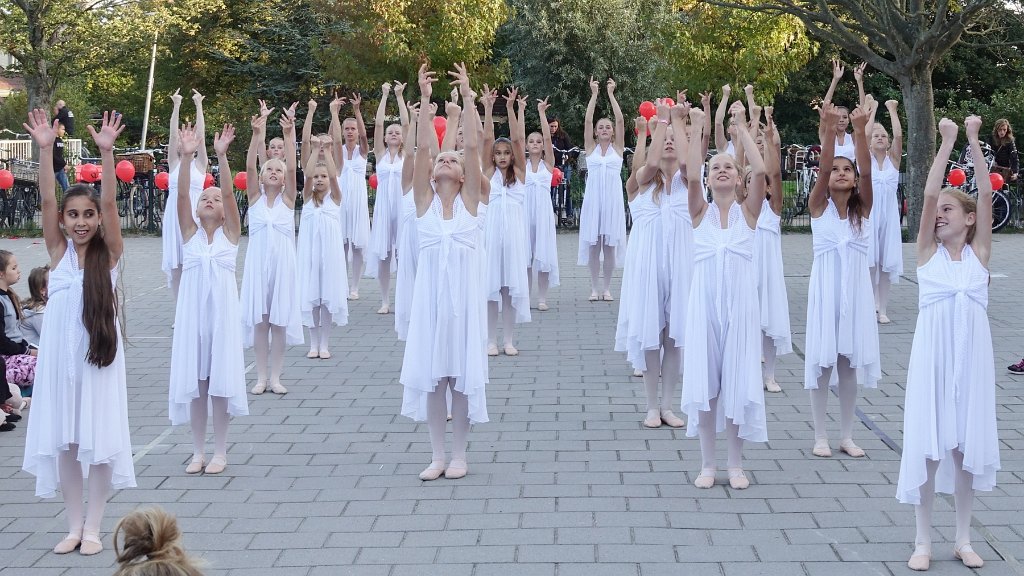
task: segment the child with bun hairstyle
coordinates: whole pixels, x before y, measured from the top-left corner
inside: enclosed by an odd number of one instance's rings
[[[118,566],[114,576],[202,576],[198,561],[188,556],[182,547],[182,535],[175,518],[159,507],[134,510],[122,518],[116,526],[113,539]]]

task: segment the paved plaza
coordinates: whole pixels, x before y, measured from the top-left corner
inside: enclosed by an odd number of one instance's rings
[[[551,310],[520,327],[517,343],[522,356],[491,359],[488,400],[491,422],[472,429],[467,478],[422,483],[416,475],[431,459],[426,427],[400,416],[402,343],[395,341],[393,315],[379,316],[376,280],[361,281],[362,300],[351,303],[350,326],[334,329],[331,360],[308,360],[304,345],[286,352],[284,379],[288,395],[250,396],[250,416],[232,422],[227,470],[221,476],[183,474],[193,451],[188,427],[169,428],[167,390],[173,307],[160,266],[159,238],[128,239],[121,282],[125,303],[130,420],[139,487],[112,495],[103,529],[106,552],[94,557],[52,555],[50,549],[67,531],[60,501],[34,498],[34,479],[20,470],[27,421],[0,438],[0,576],[110,575],[113,571],[110,533],[119,516],[142,504],[159,504],[179,517],[188,551],[205,559],[207,575],[282,576],[633,576],[878,575],[905,574],[914,536],[914,509],[894,500],[900,458],[903,388],[917,308],[913,245],[904,245],[907,273],[892,291],[891,324],[880,328],[883,376],[878,389],[862,392],[855,438],[868,457],[815,458],[808,397],[802,386],[803,362],[797,354],[780,358],[777,372],[782,394],[767,394],[770,443],[746,447],[745,464],[753,485],[743,492],[728,488],[723,471],[715,488],[701,491],[691,484],[700,467],[698,441],[681,430],[642,428],[645,407],[642,386],[621,354],[612,351],[618,303],[588,302],[589,274],[576,264],[577,235],[558,236],[563,284],[550,293]],[[1004,367],[1024,355],[1024,235],[995,235],[989,311],[994,339],[1002,465],[996,490],[976,497],[974,547],[985,560],[984,576],[1024,575],[1024,440],[1021,433],[1024,379],[1007,376]],[[802,350],[812,240],[808,234],[787,234],[783,238],[795,346]],[[950,497],[936,499],[933,575],[972,573],[952,558],[953,517]],[[0,247],[16,252],[24,273],[47,260],[41,239],[0,240]],[[833,449],[838,442],[837,399],[830,403]]]

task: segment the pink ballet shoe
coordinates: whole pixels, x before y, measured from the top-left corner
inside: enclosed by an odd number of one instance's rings
[[[262,380],[258,380],[256,384],[251,388],[250,392],[255,395],[261,395],[267,390],[267,385],[266,381]]]
[[[468,467],[466,461],[453,460],[445,470],[444,475],[446,479],[460,479],[466,476],[468,472]]]
[[[430,481],[438,479],[445,471],[445,462],[441,461],[432,461],[430,465],[419,474],[419,478],[424,481]]]
[[[812,450],[812,455],[819,457],[831,457],[832,453],[827,439],[822,439],[820,440],[816,440],[814,446]]]
[[[666,425],[673,428],[680,428],[685,427],[685,421],[681,418],[677,416],[670,410],[661,410],[660,415],[660,420]]]
[[[548,311],[549,307],[546,302],[540,302],[536,308],[540,311]]]
[[[965,543],[954,549],[954,557],[962,561],[964,566],[970,568],[981,568],[984,564],[983,560],[973,549],[970,543]]]
[[[856,445],[851,439],[841,441],[839,450],[854,458],[860,458],[865,456],[865,451]]]
[[[729,482],[732,489],[739,490],[743,490],[749,487],[750,483],[742,468],[731,468],[728,470],[729,476]]]
[[[98,534],[85,534],[82,539],[79,549],[80,555],[85,556],[89,556],[98,554],[104,550],[103,546]]]
[[[498,356],[499,352],[496,344],[489,344],[487,350],[487,355],[490,356]]]
[[[774,377],[770,377],[764,381],[764,387],[766,391],[773,393],[778,393],[782,391],[781,387],[779,386]]]
[[[700,472],[694,482],[694,486],[701,489],[709,489],[714,486],[716,470],[715,468],[703,468]]]
[[[279,382],[275,382],[270,385],[270,391],[276,394],[283,395],[288,393],[288,389]]]
[[[929,547],[919,545],[915,549],[914,553],[910,558],[907,564],[908,568],[915,571],[926,571],[930,568],[931,552]]]
[[[307,354],[306,357],[311,359],[315,359],[319,357],[319,350],[315,348],[311,348]]]
[[[319,358],[322,359],[329,359],[333,356],[332,355],[328,349],[324,348],[319,351]]]
[[[205,464],[205,459],[204,455],[200,454],[195,454],[188,465],[185,470],[186,474],[197,474],[202,471]]]
[[[647,428],[657,428],[661,426],[662,422],[662,418],[657,410],[648,410],[646,418],[643,421],[643,426]]]
[[[52,550],[56,554],[67,554],[79,548],[81,544],[81,537],[73,534],[69,534],[56,545]]]
[[[511,344],[506,344],[504,348],[504,353],[508,356],[518,356],[520,351]]]
[[[227,463],[225,455],[215,455],[205,469],[205,474],[221,474],[226,468]]]

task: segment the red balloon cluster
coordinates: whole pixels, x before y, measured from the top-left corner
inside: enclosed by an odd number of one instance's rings
[[[243,190],[247,190],[247,172],[243,171],[237,173],[234,178],[233,182],[236,189]]]
[[[204,184],[203,186],[204,190],[213,186],[214,184],[214,178],[212,174],[206,173],[204,180]]]
[[[442,142],[446,132],[447,120],[442,117],[434,117],[433,123],[435,131],[438,140],[439,146],[441,142]]]
[[[0,189],[9,189],[13,186],[14,182],[14,177],[12,173],[8,170],[4,169],[0,169]]]
[[[156,174],[154,182],[157,188],[163,191],[168,190],[169,186],[169,173],[161,171]]]
[[[672,107],[676,105],[676,103],[673,98],[669,97],[667,97],[663,99],[666,104],[670,107]]]
[[[372,189],[376,190],[378,186],[378,178],[376,174],[371,174],[369,177],[369,185]]]
[[[990,173],[989,177],[992,190],[1001,190],[1005,183],[1005,179],[1001,174],[997,173]]]
[[[551,186],[559,186],[562,182],[564,178],[563,172],[559,168],[555,167],[552,173]]]
[[[123,182],[127,183],[133,180],[136,174],[135,166],[128,160],[123,160],[118,162],[115,168],[115,173],[118,179]]]
[[[947,177],[949,184],[953,186],[962,186],[966,181],[966,174],[963,169],[955,168],[950,171]]]
[[[655,116],[657,112],[656,107],[653,102],[645,101],[640,104],[638,112],[643,117],[648,120]]]
[[[77,174],[78,179],[87,183],[93,183],[99,180],[101,176],[101,171],[99,166],[95,164],[84,164],[79,166]]]

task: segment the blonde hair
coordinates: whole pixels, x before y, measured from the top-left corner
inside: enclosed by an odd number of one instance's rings
[[[113,537],[114,549],[118,566],[114,576],[203,576],[197,562],[187,556],[181,544],[182,536],[175,518],[160,508],[156,507],[133,511],[122,518],[116,526]],[[122,534],[124,538],[122,548],[118,539]]]
[[[957,188],[947,187],[940,190],[940,195],[948,195],[957,201],[966,214],[975,214],[976,218],[974,224],[968,225],[967,229],[966,244],[971,244],[976,233],[977,227],[977,200],[968,194]]]
[[[706,164],[706,172],[710,179],[711,166],[716,159],[720,157],[728,159],[737,171],[737,181],[734,192],[738,203],[742,203],[745,199],[746,195],[745,190],[745,181],[748,168],[740,163],[733,155],[723,152],[716,154],[709,159]],[[712,188],[708,185],[708,191]]]
[[[280,164],[281,170],[287,172],[287,164],[283,160],[276,158],[270,158],[261,166],[260,173],[260,178],[261,184],[264,177],[269,166],[275,163]]]
[[[313,201],[315,206],[320,206],[323,202],[324,197],[329,193],[330,188],[322,192],[317,191],[314,186],[310,186],[310,197]],[[329,172],[326,162],[317,162],[314,167],[313,173],[309,175],[311,179],[319,169],[323,168],[323,169],[327,174],[327,179],[331,178]]]

